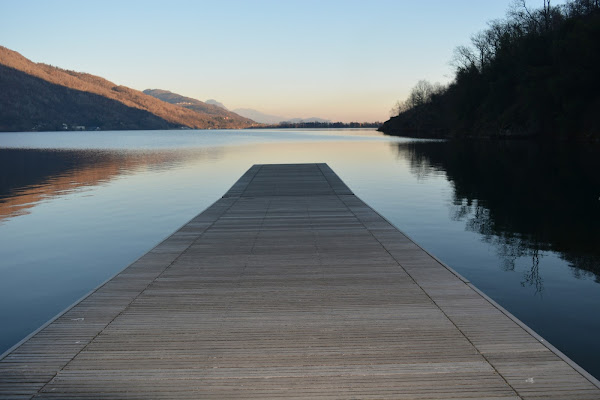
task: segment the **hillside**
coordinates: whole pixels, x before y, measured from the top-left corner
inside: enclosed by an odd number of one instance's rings
[[[228,109],[223,103],[216,101],[218,100],[213,99],[209,99],[205,101],[206,104],[210,104],[215,105],[222,108],[226,110],[228,110]]]
[[[486,137],[519,138],[528,137],[557,140],[600,140],[600,122],[597,111],[600,107],[600,76],[597,69],[600,64],[600,3],[587,0],[572,0],[558,6],[551,6],[549,2],[544,2],[544,7],[536,10],[521,5],[510,10],[506,19],[491,22],[488,29],[473,36],[471,46],[461,46],[456,49],[454,63],[457,72],[454,81],[446,88],[422,81],[417,84],[406,101],[397,106],[397,114],[385,123],[379,130],[392,135],[437,138]]]
[[[66,70],[40,63],[34,63],[16,52],[0,46],[0,131],[56,130],[63,129],[64,124],[70,128],[83,126],[87,129],[169,129],[184,127],[202,129],[225,128],[243,128],[253,124],[247,120],[240,120],[188,109],[164,102],[133,89],[118,85],[94,75]]]
[[[145,89],[143,93],[165,102],[191,110],[200,114],[204,114],[219,118],[229,123],[230,127],[234,127],[239,128],[251,126],[256,124],[253,120],[243,117],[220,106],[213,104],[208,104],[196,99],[183,96],[166,90],[156,89]]]

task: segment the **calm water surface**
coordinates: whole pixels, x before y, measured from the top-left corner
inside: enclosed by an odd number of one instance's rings
[[[463,144],[415,141],[385,137],[367,130],[236,130],[228,131],[199,131],[0,133],[0,354],[46,321],[136,259],[184,223],[215,201],[254,163],[327,162],[357,195],[415,240],[468,279],[594,375],[600,378],[600,196],[600,149],[596,146],[540,146],[524,142]]]

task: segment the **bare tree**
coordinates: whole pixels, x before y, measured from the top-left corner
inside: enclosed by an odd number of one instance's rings
[[[563,7],[567,15],[573,17],[575,16],[588,15],[600,8],[600,0],[575,0],[566,3]]]
[[[397,101],[390,111],[390,116],[396,116],[410,109],[423,105],[432,101],[435,96],[443,94],[447,87],[437,82],[432,84],[426,80],[421,80],[412,88],[408,97],[404,102],[400,101]]]
[[[413,88],[407,99],[405,103],[406,107],[413,108],[430,102],[435,95],[440,94],[445,90],[445,87],[439,83],[432,84],[426,80],[420,80]]]
[[[483,31],[471,37],[471,40],[476,52],[477,60],[476,65],[480,71],[483,71],[493,58],[495,52],[488,36],[487,31]]]
[[[471,48],[463,45],[462,45],[455,48],[454,50],[452,59],[450,63],[457,71],[466,71],[473,67],[475,67],[477,58]]]
[[[533,12],[527,7],[526,0],[514,0],[509,10],[508,14],[521,28],[525,30],[525,33],[530,33],[537,32],[539,28],[539,22],[535,15],[535,12]]]
[[[490,28],[489,30],[479,32],[471,37],[472,46],[459,46],[455,48],[451,63],[456,69],[465,71],[474,67],[482,72],[493,59],[500,44],[500,34]]]
[[[551,30],[556,24],[556,22],[561,20],[564,16],[562,9],[566,10],[568,15],[569,10],[573,10],[578,7],[573,8],[573,4],[580,3],[590,3],[592,0],[578,0],[571,2],[567,2],[562,8],[551,5],[551,0],[544,0],[542,9],[532,10],[527,6],[526,0],[514,0],[508,13],[509,17],[513,19],[525,33],[542,33]],[[598,0],[593,0],[595,2]]]
[[[390,115],[391,117],[396,116],[402,113],[408,109],[405,102],[398,100],[395,104],[390,111]]]
[[[485,32],[486,39],[488,42],[492,52],[495,56],[502,46],[506,41],[510,40],[512,34],[513,28],[511,24],[507,21],[498,19],[489,22],[488,24],[489,28]]]

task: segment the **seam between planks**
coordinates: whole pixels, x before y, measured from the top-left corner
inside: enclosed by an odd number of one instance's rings
[[[332,171],[327,164],[316,164],[320,172],[333,190],[333,194],[322,195],[308,194],[307,196],[299,195],[298,196],[309,198],[315,196],[322,196],[327,198],[336,199],[340,202],[340,210],[343,206],[348,212],[347,217],[353,216],[357,222],[357,225],[351,224],[357,228],[363,229],[366,234],[371,236],[375,241],[373,245],[379,244],[383,249],[382,255],[386,253],[392,258],[392,266],[394,268],[393,262],[395,262],[406,275],[410,281],[419,288],[416,293],[420,290],[430,300],[432,308],[434,306],[442,312],[439,317],[444,318],[450,321],[475,349],[476,352],[482,356],[483,360],[503,379],[508,386],[503,386],[508,392],[508,387],[512,388],[515,398],[519,398],[526,397],[528,393],[520,395],[518,393],[507,380],[486,357],[471,341],[449,316],[453,314],[449,309],[448,314],[438,305],[445,302],[441,299],[439,304],[430,296],[435,298],[435,294],[429,295],[425,289],[427,286],[426,282],[422,287],[417,281],[405,268],[398,260],[401,259],[401,255],[397,254],[398,259],[392,255],[395,241],[386,241],[385,231],[379,235],[378,224],[380,223],[376,219],[372,220],[378,222],[371,226],[371,217],[376,215],[380,217],[382,221],[385,221],[399,233],[404,235],[408,240],[406,243],[411,242],[416,246],[415,250],[419,249],[425,254],[429,255],[433,260],[437,261],[438,265],[432,265],[437,271],[448,271],[453,274],[444,278],[451,280],[458,279],[489,303],[493,307],[506,316],[534,338],[537,342],[542,344],[553,353],[559,356],[560,360],[565,361],[581,375],[593,384],[593,386],[598,386],[583,373],[575,367],[579,367],[565,356],[560,356],[561,353],[553,347],[533,331],[492,300],[479,290],[467,280],[462,277],[456,272],[420,246],[401,231],[375,210],[370,207],[351,192],[347,193],[342,191],[338,192],[334,189],[338,187],[342,184],[347,188],[339,176]],[[68,361],[61,366],[59,365],[56,373],[50,368],[48,375],[53,377],[43,379],[42,383],[42,388],[37,391],[32,390],[28,397],[33,396],[36,398],[48,393],[41,393],[39,392],[52,386],[52,382],[56,383],[57,379],[60,380],[61,373],[68,373],[69,370],[64,370],[67,366],[77,362],[78,357],[86,357],[86,355],[80,355],[81,352],[93,343],[98,343],[98,338],[111,324],[116,323],[117,318],[127,312],[133,310],[136,306],[136,300],[144,299],[142,295],[148,290],[153,290],[148,288],[155,284],[160,277],[164,277],[167,272],[175,270],[177,261],[185,254],[190,255],[193,251],[192,246],[201,243],[201,239],[206,238],[209,232],[219,231],[219,221],[227,221],[229,212],[235,213],[237,205],[243,204],[245,201],[239,201],[247,191],[250,185],[254,180],[258,173],[265,164],[257,164],[253,169],[253,173],[248,175],[252,177],[244,183],[242,192],[236,191],[236,195],[229,198],[224,196],[212,205],[217,205],[221,200],[227,201],[221,206],[216,207],[217,212],[214,213],[210,219],[203,220],[202,227],[195,232],[191,231],[191,243],[187,246],[183,242],[183,250],[172,252],[170,256],[164,260],[146,282],[148,282],[143,289],[132,293],[134,295],[133,299],[129,301],[125,300],[122,311],[116,313],[115,317],[109,314],[107,319],[111,319],[109,323],[104,324],[98,333],[91,332],[94,336],[85,344],[83,348]],[[275,202],[277,198],[286,196],[283,194],[275,195],[251,196],[246,199],[259,198],[267,199],[266,209],[260,206],[261,210],[265,209],[260,225],[252,243],[249,255],[255,254],[257,244],[261,233],[267,224],[269,210],[273,209],[274,213],[277,213]],[[321,268],[321,277],[323,277],[323,259],[319,244],[315,242],[316,236],[315,232],[319,229],[319,225],[315,221],[307,208],[310,229],[313,233],[312,237],[316,248],[316,254],[318,258],[318,264]],[[236,285],[239,289],[241,283],[241,279],[248,273],[250,262],[247,256],[240,274],[238,271],[238,280]],[[86,296],[77,302],[44,326],[45,327],[90,295],[102,287],[108,282],[115,278],[113,277],[100,285]],[[227,313],[232,310],[233,302],[229,301],[224,313],[221,317],[221,323],[218,327],[218,331],[223,332],[224,323],[227,318]],[[161,242],[161,244],[171,238],[183,229],[187,225],[203,214],[201,213],[195,217]],[[363,216],[362,210],[364,206],[369,212]],[[139,260],[139,259],[123,269],[120,273],[124,271]],[[286,228],[293,230],[294,223]],[[405,243],[403,238],[397,238],[401,243]],[[414,275],[418,278],[418,273],[411,270]],[[499,388],[502,381],[498,380],[497,384]],[[139,258],[141,258],[153,251],[151,250]],[[344,224],[337,228],[343,230]],[[502,370],[502,365],[499,363],[499,369]],[[498,318],[505,318],[499,314]],[[438,270],[439,265],[444,266]],[[480,304],[488,304],[482,301]],[[457,285],[456,287],[462,287],[462,285]],[[309,191],[311,186],[307,186]],[[387,247],[383,244],[387,242]],[[472,297],[475,300],[477,296]],[[38,331],[44,329],[41,327]],[[510,380],[510,374],[507,375]],[[158,248],[156,245],[153,249]],[[259,250],[256,254],[260,254]],[[454,282],[458,284],[458,280]],[[450,324],[447,329],[450,329]]]
[[[248,182],[239,196],[241,198],[247,190],[248,188],[254,180],[259,173],[263,166],[264,165],[260,164],[256,171],[249,182]]]
[[[38,328],[1,354],[0,355],[0,361],[1,361],[24,344],[33,337],[83,301],[103,287],[120,274],[137,262],[143,257],[169,239],[186,226],[201,214],[212,207],[222,199],[218,199],[204,210],[187,221],[178,228],[172,233],[167,236],[135,260],[118,271],[95,287],[61,311]]]
[[[74,355],[71,359],[55,372],[53,377],[46,382],[39,390],[30,397],[32,399],[36,398],[57,376],[61,372],[82,352],[108,327],[121,315],[128,310],[138,297],[143,293],[179,259],[182,255],[188,251],[190,247],[196,243],[220,218],[224,214],[237,202],[236,198],[230,205],[217,216],[205,230],[176,257],[153,279],[128,303],[126,307],[115,316],[101,329],[96,334],[93,338],[89,340],[87,344]],[[161,242],[156,246],[153,249],[159,246],[177,233],[197,217],[205,211],[202,211]],[[79,301],[78,303],[74,304],[67,310],[55,318],[52,322],[77,305],[86,298],[94,293],[107,283],[109,282],[107,281]],[[124,271],[140,259],[138,259],[118,273],[120,273]],[[218,200],[206,209],[207,210],[222,199]],[[142,256],[142,257],[149,253],[151,250]],[[108,280],[111,281],[114,277]]]
[[[376,213],[380,217],[407,238],[411,242],[464,283],[486,301],[516,324],[532,337],[570,366],[574,370],[597,388],[600,389],[600,381],[594,377],[584,369],[559,350],[531,328],[475,286],[466,278],[425,249],[423,247],[376,210],[363,201],[363,203]]]
[[[477,352],[514,393],[517,397],[522,398],[518,392],[496,368],[488,359],[477,347],[470,339],[456,324],[429,294],[413,277],[388,250],[387,248],[372,232],[346,203],[343,199],[339,198],[340,201],[346,205],[348,209],[369,233],[380,245],[384,250],[408,276],[413,282],[429,299],[446,318],[461,334]],[[371,209],[371,207],[357,196],[353,195],[365,205]]]
[[[375,209],[371,207],[365,202],[353,193],[350,195],[354,196],[362,202],[386,222],[407,238],[411,242],[428,255],[443,267],[474,291],[495,308],[515,323],[536,340],[570,366],[574,370],[582,376],[598,389],[600,389],[600,381],[593,376],[563,353],[545,339],[531,328],[475,286],[470,281],[427,250]],[[387,250],[387,248],[373,235],[378,242]],[[335,175],[345,184],[339,175]],[[399,265],[398,261],[390,254]],[[341,198],[339,199],[346,204]],[[350,210],[355,216],[354,212]],[[367,230],[371,231],[365,226]]]

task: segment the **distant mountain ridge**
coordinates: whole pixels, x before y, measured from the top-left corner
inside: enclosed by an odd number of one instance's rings
[[[320,123],[330,123],[333,121],[326,119],[324,119],[316,117],[312,117],[308,118],[296,118],[288,119],[284,120],[284,122],[297,123],[309,123],[313,122]]]
[[[246,108],[238,108],[233,110],[233,112],[257,122],[265,124],[278,124],[283,122],[300,123],[314,122],[325,123],[329,123],[332,121],[330,120],[315,117],[307,118],[290,118],[263,113],[254,109]]]
[[[257,122],[267,124],[276,124],[282,122],[286,118],[278,116],[266,114],[256,110],[247,108],[238,108],[233,110],[236,113],[247,118],[249,118]]]
[[[229,111],[225,108],[214,104],[208,104],[199,100],[174,93],[166,90],[158,89],[145,89],[143,93],[158,99],[162,101],[182,107],[200,113],[215,116],[231,122],[233,124],[237,124],[241,127],[251,126],[256,124],[253,120],[243,117],[233,112]]]
[[[136,90],[119,85],[94,75],[66,70],[41,63],[35,63],[16,52],[0,46],[0,131],[58,130],[65,129],[95,129],[110,130],[133,129],[172,129],[182,127],[201,129],[234,128],[245,128],[256,124],[246,118],[230,115],[225,115],[215,110],[211,112],[186,108],[165,102]]]

